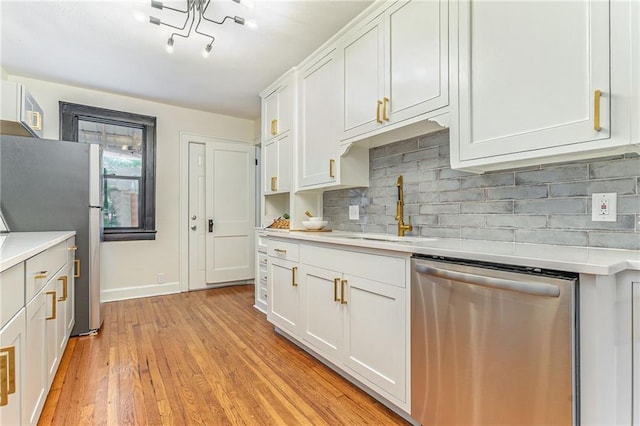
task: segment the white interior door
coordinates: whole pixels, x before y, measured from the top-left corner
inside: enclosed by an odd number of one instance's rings
[[[205,288],[206,284],[205,274],[206,270],[205,257],[205,236],[206,226],[205,199],[206,191],[205,181],[206,153],[205,144],[189,142],[189,191],[188,210],[189,218],[188,222],[189,230],[189,290],[195,290]]]
[[[254,148],[250,144],[226,142],[213,142],[206,145],[206,163],[205,167],[206,183],[206,196],[205,207],[206,221],[205,252],[206,284],[215,284],[253,279],[254,269],[253,229],[254,223]]]

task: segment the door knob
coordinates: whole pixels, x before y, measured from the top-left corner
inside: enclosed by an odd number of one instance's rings
[[[190,228],[192,229],[190,230],[196,230],[197,228],[197,226],[196,225],[192,225]]]
[[[197,218],[197,216],[196,215],[192,215],[191,218],[191,220],[196,220]]]

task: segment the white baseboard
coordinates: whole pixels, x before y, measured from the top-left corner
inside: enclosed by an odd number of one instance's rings
[[[130,299],[147,297],[170,294],[180,293],[180,282],[172,282],[163,284],[132,287],[104,290],[101,291],[101,302],[107,302]]]

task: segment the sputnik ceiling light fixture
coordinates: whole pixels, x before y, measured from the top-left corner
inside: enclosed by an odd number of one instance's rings
[[[162,21],[158,18],[151,16],[149,18],[149,22],[158,26],[163,25],[177,30],[171,34],[167,41],[166,48],[167,52],[172,53],[174,44],[174,37],[179,37],[188,38],[191,34],[192,30],[196,33],[204,36],[210,38],[210,42],[203,48],[202,55],[206,58],[210,54],[215,37],[206,33],[200,29],[200,24],[205,21],[220,25],[224,24],[228,20],[233,20],[236,24],[245,25],[255,29],[255,24],[239,16],[226,16],[220,21],[213,20],[206,17],[204,15],[212,0],[186,0],[186,10],[177,9],[163,4],[161,1],[151,0],[151,7],[162,10],[165,9],[181,13],[186,15],[185,21],[181,27],[170,24]],[[246,3],[241,0],[232,0],[237,3]],[[247,6],[252,7],[249,3]]]

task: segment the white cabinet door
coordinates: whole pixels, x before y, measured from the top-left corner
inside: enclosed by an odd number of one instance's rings
[[[24,307],[0,330],[0,424],[5,425],[18,425],[25,424],[27,420],[22,413],[22,404],[24,388],[23,381],[26,366],[25,362],[26,342],[25,324],[26,324]]]
[[[269,263],[268,284],[269,297],[268,310],[268,320],[278,327],[296,336],[298,335],[300,309],[298,283],[298,263],[296,262],[270,257],[268,263]]]
[[[48,388],[47,383],[46,361],[47,353],[45,342],[45,320],[51,297],[47,297],[43,288],[26,306],[26,347],[25,365],[24,374],[25,378],[24,385],[23,407],[24,423],[31,425],[36,425],[46,398]]]
[[[338,167],[340,163],[336,161],[337,149],[337,107],[339,103],[339,70],[337,62],[335,49],[331,49],[328,53],[312,64],[301,71],[299,86],[300,93],[299,148],[299,185],[303,187],[334,182],[339,172]]]
[[[57,292],[58,282],[57,277],[53,277],[44,288],[45,306],[46,313],[45,322],[45,334],[46,386],[47,393],[53,381],[59,362],[59,358],[60,354],[58,340],[58,325],[62,322],[58,308],[58,290]]]
[[[304,316],[302,323],[302,338],[328,359],[334,361],[340,361],[343,337],[343,311],[340,297],[341,273],[330,270],[304,265],[301,280],[302,294],[301,309]]]
[[[372,132],[377,133],[386,126],[420,116],[449,105],[448,0],[422,1],[396,1],[382,13],[347,36],[341,46],[341,52],[344,63],[343,86],[343,108],[341,141]]]
[[[401,401],[406,401],[406,363],[405,350],[407,346],[406,335],[406,310],[405,289],[345,274],[347,297],[345,301],[347,305],[344,327],[345,339],[345,366],[359,376],[376,385],[384,395],[385,392]]]
[[[384,54],[384,20],[382,15],[355,31],[342,45],[344,90],[343,103],[343,132],[341,140],[376,129],[383,124],[383,103],[385,83]]]
[[[264,182],[263,190],[264,194],[273,194],[286,192],[290,192],[291,180],[291,169],[292,163],[291,152],[292,148],[291,143],[291,133],[289,132],[284,135],[277,138],[267,143],[264,149],[264,158],[263,162],[264,166],[263,182]]]
[[[263,131],[262,129],[263,140],[269,140],[278,134],[276,128],[278,116],[278,92],[276,90],[265,98],[262,103],[263,119]]]
[[[274,90],[263,98],[262,105],[262,116],[263,122],[262,135],[263,141],[267,141],[278,135],[280,135],[291,129],[293,109],[293,89],[291,81],[293,73],[288,74],[279,82]]]
[[[67,341],[71,334],[75,323],[75,264],[74,264],[77,247],[75,244],[75,237],[74,237],[67,240],[68,259],[67,260],[67,270],[68,284],[67,299],[66,320],[65,318],[66,326],[66,335]]]
[[[633,333],[633,358],[632,362],[633,378],[633,411],[632,416],[634,426],[640,426],[640,282],[632,282],[633,306],[633,327],[632,325]]]
[[[387,100],[383,99],[383,118],[390,123],[400,122],[449,105],[448,30],[448,0],[415,1],[397,2],[385,12],[386,39],[384,61],[386,65],[385,96]]]
[[[57,343],[58,361],[56,365],[56,370],[64,353],[64,351],[68,342],[69,333],[67,332],[72,309],[70,305],[71,300],[70,295],[72,288],[70,285],[70,272],[71,272],[68,265],[60,274],[56,280],[55,286],[57,295],[57,302],[56,335]]]
[[[453,141],[459,145],[459,156],[455,159],[456,149],[452,148],[452,158],[459,161],[483,159],[518,153],[520,158],[536,156],[536,150],[564,146],[570,153],[578,143],[610,138],[610,95],[609,2],[598,0],[538,2],[471,1],[458,3],[460,10],[452,15],[459,39],[458,53],[459,69],[459,140]]]

